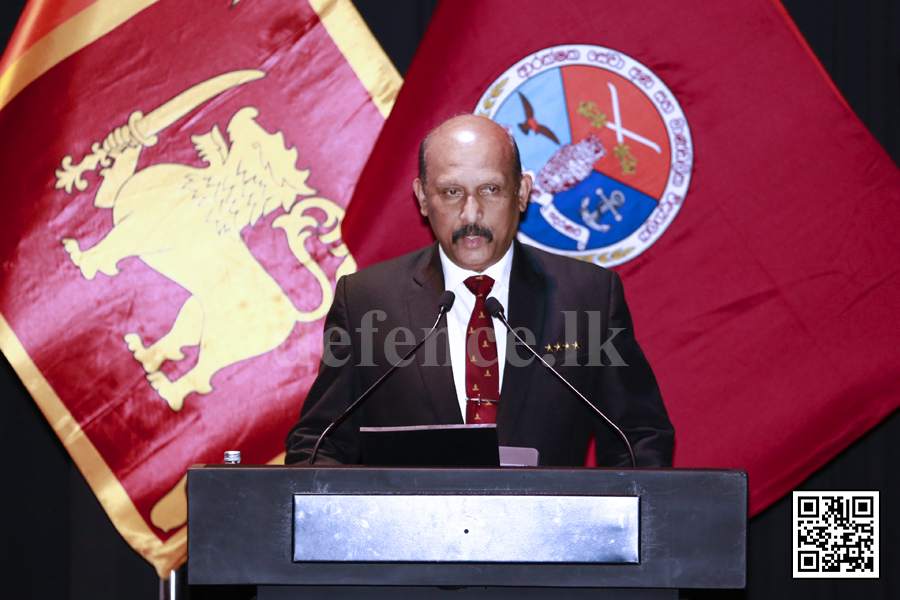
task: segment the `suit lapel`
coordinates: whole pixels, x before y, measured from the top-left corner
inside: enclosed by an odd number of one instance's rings
[[[509,324],[516,329],[523,327],[532,332],[538,345],[542,338],[547,298],[546,280],[536,270],[525,249],[518,241],[514,240],[514,252],[510,278],[508,318]],[[532,375],[536,368],[542,368],[537,360],[533,360],[527,367],[514,367],[506,361],[497,419],[501,444],[512,436],[529,392]],[[525,348],[518,348],[518,355],[524,359],[531,356]],[[507,353],[513,351],[512,345],[507,343]]]
[[[414,290],[407,300],[411,329],[417,339],[431,328],[437,315],[440,298],[444,290],[443,275],[437,243],[434,243],[429,250],[424,253],[413,274]],[[417,351],[419,358],[408,367],[418,370],[424,384],[430,403],[434,410],[439,423],[463,423],[461,415],[451,368],[442,366],[421,367],[426,347],[432,343],[430,341]],[[438,327],[438,332],[443,327],[444,333],[440,335],[436,332],[436,353],[437,365],[443,365],[448,362],[449,344],[446,329],[446,317],[443,317]]]

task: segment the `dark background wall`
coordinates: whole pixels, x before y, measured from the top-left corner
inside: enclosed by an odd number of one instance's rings
[[[77,469],[4,358],[0,357],[0,437],[10,454],[5,464],[0,506],[0,597],[72,600],[152,599],[158,597],[158,580],[154,570],[125,544],[112,526]],[[892,565],[900,564],[900,523],[891,510],[900,499],[900,413],[895,413],[812,476],[800,487],[810,490],[881,490],[881,580],[792,580],[791,575],[791,504],[787,496],[749,522],[748,590],[732,592],[682,592],[687,598],[806,599],[826,600],[842,598],[885,599],[900,598],[900,575]],[[784,0],[784,5],[852,108],[896,162],[900,164],[900,3],[896,0]],[[401,73],[405,72],[438,0],[355,0],[355,5]],[[2,0],[0,7],[0,45],[5,46],[26,1]],[[192,588],[189,598],[250,598],[254,590],[241,588],[228,591]]]

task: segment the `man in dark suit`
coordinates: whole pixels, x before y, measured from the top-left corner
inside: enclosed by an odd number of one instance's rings
[[[522,173],[515,142],[498,124],[480,117],[462,116],[445,122],[424,139],[420,152],[420,173],[413,186],[422,214],[427,217],[438,242],[410,254],[368,268],[339,280],[326,324],[325,353],[319,374],[307,397],[299,419],[286,439],[287,464],[307,460],[320,433],[335,419],[434,323],[441,294],[449,288],[457,298],[437,337],[420,349],[414,360],[388,377],[358,411],[328,437],[319,452],[321,462],[357,463],[360,454],[358,430],[361,426],[404,426],[496,421],[501,445],[537,448],[542,466],[583,466],[590,435],[596,437],[598,465],[629,466],[628,452],[622,441],[551,373],[505,336],[500,322],[485,314],[485,297],[494,296],[503,305],[509,321],[537,351],[553,359],[560,373],[622,429],[634,447],[638,466],[669,466],[675,437],[652,371],[636,341],[619,276],[601,267],[527,247],[515,240],[520,215],[527,207],[531,190],[531,176]]]

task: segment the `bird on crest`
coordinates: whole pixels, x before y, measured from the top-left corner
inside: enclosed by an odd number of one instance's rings
[[[539,123],[534,117],[534,110],[530,103],[521,92],[519,92],[526,118],[526,121],[518,125],[522,132],[527,135],[530,131],[538,134],[543,135],[554,142],[559,146],[560,143],[556,135],[547,127]]]

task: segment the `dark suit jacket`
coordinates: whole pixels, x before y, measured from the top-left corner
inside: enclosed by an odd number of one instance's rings
[[[632,322],[618,274],[600,267],[515,243],[510,281],[508,319],[513,328],[523,327],[533,333],[537,349],[543,356],[551,344],[558,371],[626,433],[634,448],[639,466],[670,466],[675,436],[652,371],[634,337]],[[444,284],[437,243],[412,253],[370,267],[341,279],[337,284],[334,302],[326,321],[325,340],[336,360],[347,360],[341,367],[322,366],[303,406],[299,420],[286,438],[287,464],[307,460],[319,434],[391,365],[385,355],[385,340],[393,328],[406,327],[420,340],[435,321]],[[583,466],[591,433],[596,436],[598,465],[629,466],[626,447],[617,435],[535,359],[527,366],[514,366],[506,361],[497,418],[500,445],[538,448],[541,466]],[[361,426],[380,427],[463,423],[448,357],[447,330],[418,350],[415,362],[396,370],[346,422],[333,432],[320,449],[320,456],[346,464],[356,464],[360,454],[358,430]],[[364,314],[377,310],[384,312],[367,321],[378,330],[363,334]],[[524,362],[530,355],[526,349],[508,343],[507,353],[515,351]],[[396,355],[402,356],[413,344],[397,346]],[[601,349],[612,335],[613,353]],[[402,332],[393,339],[406,341]],[[615,359],[616,351],[627,366]],[[566,332],[566,311],[570,322]]]

